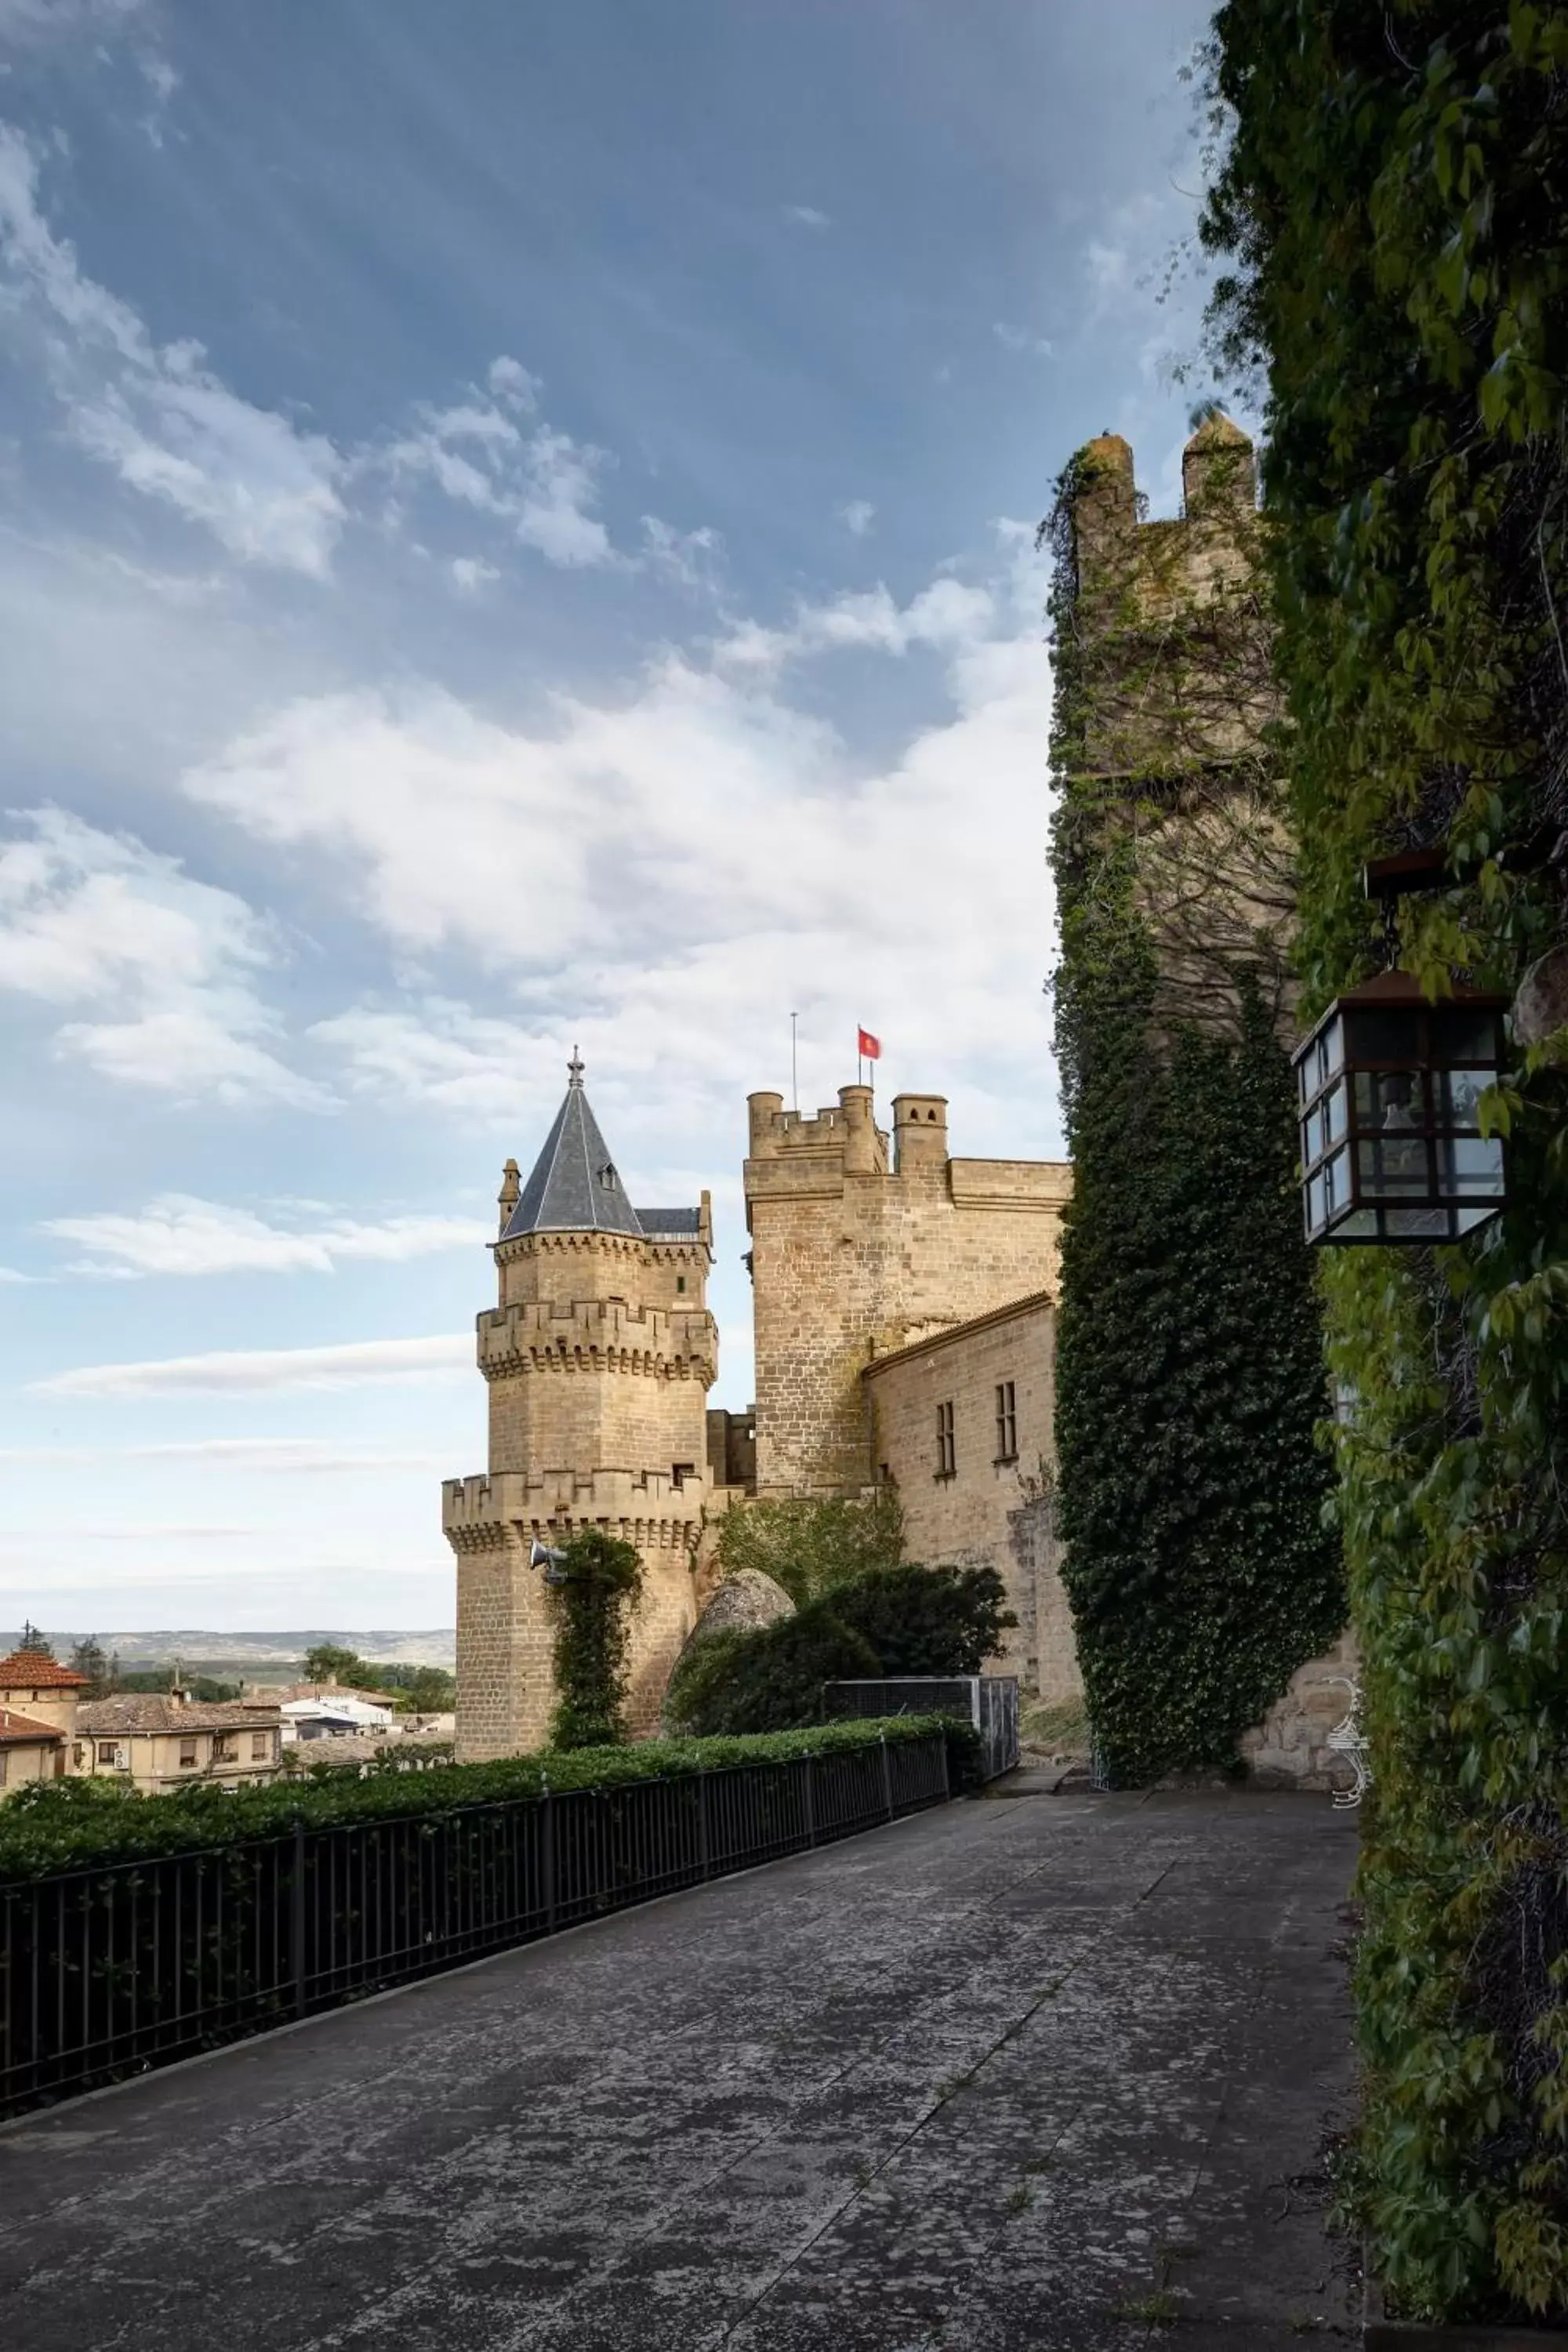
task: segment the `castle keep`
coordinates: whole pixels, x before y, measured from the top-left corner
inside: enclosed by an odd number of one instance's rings
[[[752,1094],[744,1187],[752,1248],[756,1356],[755,1484],[760,1497],[855,1496],[882,1480],[896,1485],[904,1514],[906,1557],[931,1564],[994,1565],[1002,1573],[1018,1625],[998,1666],[1018,1674],[1027,1693],[1071,1696],[1079,1684],[1051,1526],[1054,1303],[1061,1214],[1071,1191],[1067,1163],[952,1158],[944,1097],[921,1093],[895,1097],[891,1139],[877,1127],[872,1088],[858,1084],[811,1118],[785,1109],[777,1093]]]
[[[553,1618],[542,1573],[528,1563],[535,1539],[556,1548],[591,1526],[634,1545],[644,1561],[644,1584],[634,1622],[629,1718],[634,1729],[652,1729],[671,1664],[696,1619],[692,1569],[710,1486],[705,1396],[717,1370],[717,1332],[704,1297],[711,1255],[710,1204],[666,1210],[633,1208],[589,1105],[574,1055],[566,1095],[526,1185],[510,1160],[500,1198],[499,1305],[477,1318],[478,1364],[489,1388],[489,1471],[443,1486],[443,1528],[458,1562],[458,1749],[466,1762],[507,1755],[543,1744],[553,1704]]]

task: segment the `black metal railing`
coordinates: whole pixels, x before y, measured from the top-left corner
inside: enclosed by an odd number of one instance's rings
[[[712,1878],[859,1832],[943,1800],[949,1793],[945,1744],[939,1737],[663,1779],[331,1826],[298,1821],[289,1832],[219,1848],[86,1868],[0,1888],[0,2116],[15,2114]]]

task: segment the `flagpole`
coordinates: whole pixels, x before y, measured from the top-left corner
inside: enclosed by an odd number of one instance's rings
[[[792,1011],[790,1017],[792,1035],[792,1108],[798,1114],[797,1032],[797,1013]]]

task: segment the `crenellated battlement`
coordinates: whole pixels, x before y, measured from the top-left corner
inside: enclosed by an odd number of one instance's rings
[[[1070,1195],[1071,1170],[1065,1163],[951,1158],[947,1098],[936,1093],[903,1092],[893,1100],[893,1159],[876,1123],[872,1088],[856,1085],[810,1119],[785,1110],[777,1093],[752,1094],[744,1185],[752,1252],[756,1343],[756,1480],[761,1495],[857,1493],[874,1478],[859,1375],[873,1355],[1055,1285],[1061,1214]]]
[[[442,1489],[442,1528],[448,1542],[459,1552],[496,1549],[538,1539],[558,1549],[583,1528],[597,1527],[645,1550],[689,1552],[700,1533],[709,1482],[700,1469],[678,1482],[666,1474],[603,1468],[586,1474],[565,1469],[531,1474],[494,1473],[445,1481]]]
[[[606,1374],[700,1381],[706,1388],[715,1376],[718,1339],[717,1324],[706,1308],[669,1310],[612,1300],[578,1300],[563,1307],[545,1300],[525,1301],[482,1312],[476,1321],[478,1364],[487,1380],[545,1372]]]

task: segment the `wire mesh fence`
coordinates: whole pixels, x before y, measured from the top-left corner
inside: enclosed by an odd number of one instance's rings
[[[299,1820],[290,1832],[224,1847],[79,1869],[0,1889],[0,2116],[15,2114],[423,1977],[640,1902],[857,1832],[943,1800],[949,1793],[945,1742],[932,1738],[598,1789],[468,1806],[433,1814],[323,1825]]]

